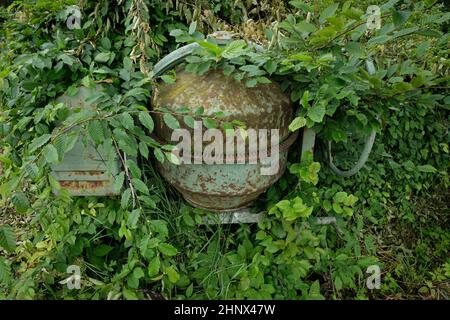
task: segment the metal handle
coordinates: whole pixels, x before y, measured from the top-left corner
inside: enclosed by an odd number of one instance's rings
[[[328,140],[328,151],[329,163],[330,167],[334,173],[340,176],[347,177],[353,176],[360,171],[367,161],[372,150],[373,146],[376,136],[376,131],[374,128],[367,139],[363,150],[360,157],[357,162],[353,168],[347,171],[341,170],[333,163],[333,159],[331,149],[332,142]],[[371,60],[366,60],[366,68],[370,75],[376,72],[374,64]]]
[[[201,45],[195,42],[179,48],[172,52],[166,56],[155,65],[153,71],[153,79],[161,75],[166,71],[171,68],[180,63],[187,57],[192,54],[193,51]],[[219,45],[225,45],[232,41],[232,35],[226,33],[228,32],[220,31],[212,34],[207,37],[215,38]],[[254,46],[257,51],[264,51],[263,47],[259,45],[249,41],[248,44]]]

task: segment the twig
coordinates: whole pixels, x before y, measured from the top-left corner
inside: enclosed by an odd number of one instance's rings
[[[326,47],[335,40],[344,35],[367,23],[368,22],[364,20],[355,25],[339,33],[327,42],[321,46],[312,49],[317,50]],[[382,15],[381,18],[385,18],[391,15],[389,14],[391,13],[386,13]]]
[[[116,152],[119,156],[124,168],[125,174],[127,176],[127,180],[128,180],[132,196],[133,205],[133,209],[134,208],[136,204],[136,196],[134,188],[132,182],[131,176],[129,172],[128,168],[126,164],[126,155],[124,152],[124,158],[122,155],[119,148],[117,143],[114,137],[112,137],[116,150]]]

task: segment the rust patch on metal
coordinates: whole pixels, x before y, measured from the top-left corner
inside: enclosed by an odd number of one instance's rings
[[[75,176],[100,176],[105,174],[105,172],[101,171],[72,171],[71,173]]]
[[[63,181],[58,181],[61,186],[61,187],[69,190],[81,190],[96,189],[104,187],[107,182],[108,181],[69,181],[65,180]]]

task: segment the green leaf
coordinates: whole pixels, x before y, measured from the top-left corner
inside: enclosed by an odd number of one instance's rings
[[[325,115],[326,111],[325,105],[322,103],[317,103],[311,107],[308,111],[308,116],[313,122],[320,123],[322,122]]]
[[[65,152],[66,153],[70,151],[74,148],[76,144],[79,139],[79,138],[78,134],[75,134],[67,136]]]
[[[100,42],[103,48],[107,50],[110,50],[111,48],[111,42],[109,38],[105,37],[106,38],[102,38]]]
[[[21,192],[18,192],[14,193],[11,200],[15,208],[18,213],[26,213],[30,206],[29,201],[25,193]]]
[[[143,271],[142,268],[138,267],[133,270],[133,275],[136,279],[140,279],[144,277],[145,276]]]
[[[223,58],[230,59],[236,58],[243,54],[244,53],[245,53],[244,47],[245,48],[247,44],[246,41],[242,40],[235,40],[228,44],[222,52],[221,55]]]
[[[170,256],[175,256],[177,253],[178,252],[176,248],[170,244],[166,243],[161,243],[158,248],[160,252],[167,256],[172,257]]]
[[[211,61],[206,61],[208,62],[204,62],[198,65],[198,67],[196,71],[198,75],[202,75],[206,73],[209,69],[211,65]]]
[[[159,273],[160,269],[160,261],[159,257],[156,257],[150,261],[148,268],[148,274],[150,277],[154,277],[155,276]]]
[[[51,175],[48,175],[48,180],[51,187],[54,191],[58,191],[58,193],[61,189],[61,186],[57,180]]]
[[[307,90],[306,89],[303,93],[302,97],[300,101],[300,103],[303,107],[308,109],[309,107],[310,109],[310,105],[308,101],[309,101],[309,91]]]
[[[346,192],[337,192],[334,196],[333,198],[336,202],[341,203],[342,203],[346,200],[348,196]]]
[[[197,21],[192,21],[189,27],[189,34],[192,35],[193,35],[196,30],[197,26]]]
[[[137,210],[133,210],[129,215],[127,222],[127,226],[131,228],[131,229],[135,229],[139,220],[140,214],[141,216],[141,210],[139,209],[135,209]]]
[[[29,147],[29,153],[32,153],[42,146],[50,140],[52,136],[49,134],[45,134],[37,138],[32,141]]]
[[[58,153],[59,159],[63,159],[64,156],[66,152],[65,152],[67,144],[67,140],[68,140],[66,135],[60,135],[54,140],[53,144],[55,148],[56,148]]]
[[[195,64],[200,63],[204,61],[201,57],[195,55],[191,55],[187,57],[186,56],[185,61],[188,62],[190,64]]]
[[[109,52],[102,52],[98,54],[97,54],[94,59],[96,61],[94,62],[105,63],[111,58],[111,53]]]
[[[106,256],[107,254],[113,250],[113,247],[110,246],[105,244],[101,244],[95,248],[94,251],[94,255],[100,257]]]
[[[348,195],[346,199],[344,201],[344,205],[351,207],[358,201],[358,197],[355,196],[351,194],[349,195]]]
[[[292,133],[293,132],[305,126],[306,124],[306,119],[303,117],[296,117],[289,126],[289,129]]]
[[[145,112],[139,112],[139,121],[148,129],[150,133],[153,132],[154,128],[154,122],[152,118],[149,113]]]
[[[11,270],[9,266],[6,261],[6,259],[2,256],[0,256],[0,283],[6,284],[6,286],[9,282],[11,277]]]
[[[188,63],[185,68],[185,71],[191,73],[197,73],[198,65],[199,64],[193,63]],[[190,58],[189,60],[191,60]]]
[[[217,125],[215,121],[214,120],[214,119],[209,118],[205,118],[203,121],[204,126],[208,129],[212,129],[217,128]]]
[[[177,165],[179,165],[181,164],[181,160],[174,154],[171,152],[165,152],[165,155],[167,159],[168,159],[170,163]]]
[[[186,115],[188,116],[184,116],[183,121],[184,119],[185,124],[189,127],[193,129],[195,128],[195,119],[193,117]]]
[[[58,152],[56,148],[51,144],[47,144],[43,150],[43,154],[45,158],[48,163],[57,163],[59,159]]]
[[[135,178],[140,178],[142,175],[142,173],[139,167],[134,160],[130,159],[129,158],[126,162],[126,166],[127,166],[131,173],[131,176]]]
[[[98,120],[92,120],[94,121],[89,121],[87,128],[89,136],[96,144],[100,144],[101,143],[105,140],[103,128],[102,123]]]
[[[262,76],[261,77],[257,77],[256,79],[258,83],[264,84],[268,84],[271,83],[271,80],[266,77]]]
[[[136,278],[133,273],[132,273],[127,276],[127,284],[130,288],[137,289],[139,286],[139,279]]]
[[[200,107],[196,109],[194,113],[196,116],[200,116],[203,115],[205,110],[204,111],[204,107]]]
[[[139,145],[139,150],[142,156],[146,159],[148,159],[149,155],[149,150],[147,144],[143,142],[140,142]]]
[[[395,10],[392,15],[393,21],[395,26],[398,27],[407,21],[409,17],[411,14],[411,12],[405,11],[399,11]]]
[[[148,195],[150,194],[149,190],[145,183],[139,179],[135,178],[133,180],[132,178],[132,183],[135,188],[140,192],[145,194]]]
[[[436,38],[441,36],[443,34],[440,31],[432,29],[419,29],[420,30],[416,31],[416,34],[421,35],[428,37],[436,37]]]
[[[185,34],[185,31],[184,31],[180,29],[173,29],[175,30],[171,30],[169,34],[174,37],[177,37],[182,35]]]
[[[139,300],[139,299],[135,292],[131,290],[124,287],[122,291],[123,295],[124,296],[126,300]]]
[[[416,56],[419,58],[423,57],[430,46],[430,42],[429,41],[425,41],[423,42],[417,46],[416,51]]]
[[[166,125],[170,128],[174,130],[180,128],[180,125],[177,119],[172,115],[168,113],[165,113],[163,117],[163,119]]]
[[[186,290],[186,297],[189,298],[192,296],[193,292],[193,284],[192,282]]]
[[[419,29],[418,27],[412,27],[410,28],[403,29],[393,34],[393,38],[397,38],[402,37],[407,35],[412,34],[420,30]]]
[[[428,165],[423,165],[417,166],[417,169],[421,172],[433,173],[437,172],[437,169],[436,168],[432,166],[427,164]]]
[[[175,83],[175,78],[173,76],[167,75],[162,75],[160,78],[167,84],[171,84]]]
[[[381,35],[379,36],[368,39],[370,40],[367,43],[371,45],[378,44],[383,44],[392,39],[392,37],[387,35]]]
[[[301,32],[306,32],[308,33],[315,32],[317,29],[314,25],[310,23],[305,21],[301,21],[301,22],[295,25],[296,29]]]
[[[300,9],[306,13],[311,12],[313,11],[312,7],[306,4],[302,1],[297,0],[295,1],[290,1],[289,4],[298,9]]]
[[[336,290],[341,290],[343,286],[343,284],[341,278],[338,276],[336,276],[334,280],[334,283]]]
[[[7,225],[3,225],[1,226],[0,227],[0,247],[1,247],[7,251],[12,252],[15,250],[16,246],[16,236],[11,226]]]
[[[165,273],[168,277],[170,282],[174,284],[176,284],[180,278],[180,276],[176,270],[175,271],[174,267],[171,266],[165,269]]]
[[[331,202],[328,200],[324,200],[322,206],[323,204],[323,208],[328,212],[331,211],[332,207]]]
[[[128,207],[129,201],[131,197],[131,189],[128,189],[124,191],[121,198],[121,206],[124,210],[125,209]]]
[[[114,210],[110,210],[108,216],[108,221],[111,225],[114,224],[114,223],[116,219],[116,211]]]
[[[123,113],[118,116],[118,119],[124,128],[128,130],[132,130],[134,127],[134,121],[132,117],[129,113]]]
[[[325,298],[320,294],[320,284],[319,280],[317,280],[313,282],[309,290],[309,299],[322,300]]]
[[[324,23],[326,20],[328,18],[334,15],[339,5],[339,4],[334,3],[330,5],[322,11],[319,17],[319,21],[320,23]]]
[[[268,61],[267,61],[265,65],[264,66],[264,67],[269,74],[273,74],[277,69],[277,63],[275,61],[271,60],[270,60]]]
[[[86,76],[81,80],[81,84],[86,87],[89,88],[91,88],[95,86],[95,82],[88,76]]]
[[[29,178],[33,180],[37,178],[39,173],[39,169],[36,164],[32,163],[31,163],[24,165],[24,170]]]
[[[165,159],[164,153],[159,148],[155,148],[154,150],[154,154],[156,158],[160,163],[164,163]]]
[[[258,80],[254,78],[252,79],[247,80],[245,84],[247,88],[248,87],[251,88],[256,86],[258,82]]]
[[[241,66],[239,69],[248,73],[248,76],[253,77],[257,76],[264,75],[266,72],[255,65],[243,65],[245,66]]]
[[[223,73],[225,76],[229,76],[235,69],[235,66],[228,64],[226,64],[223,68]]]
[[[343,212],[342,208],[339,204],[334,202],[332,205],[334,211],[339,214]]]

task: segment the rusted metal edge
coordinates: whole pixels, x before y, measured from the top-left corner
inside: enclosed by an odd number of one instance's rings
[[[202,224],[206,225],[229,224],[252,223],[257,223],[262,220],[264,213],[265,212],[255,213],[250,212],[249,208],[245,208],[243,209],[231,212],[216,213],[211,217],[204,217]]]
[[[248,224],[253,223],[257,223],[261,221],[266,213],[267,212],[252,213],[248,207],[243,209],[235,211],[216,214],[212,217],[208,216],[203,218],[202,225],[234,224],[239,224],[244,223]],[[338,225],[336,217],[332,216],[328,216],[326,217],[319,217],[311,218],[311,222],[318,225],[332,225],[340,235],[342,231]]]

